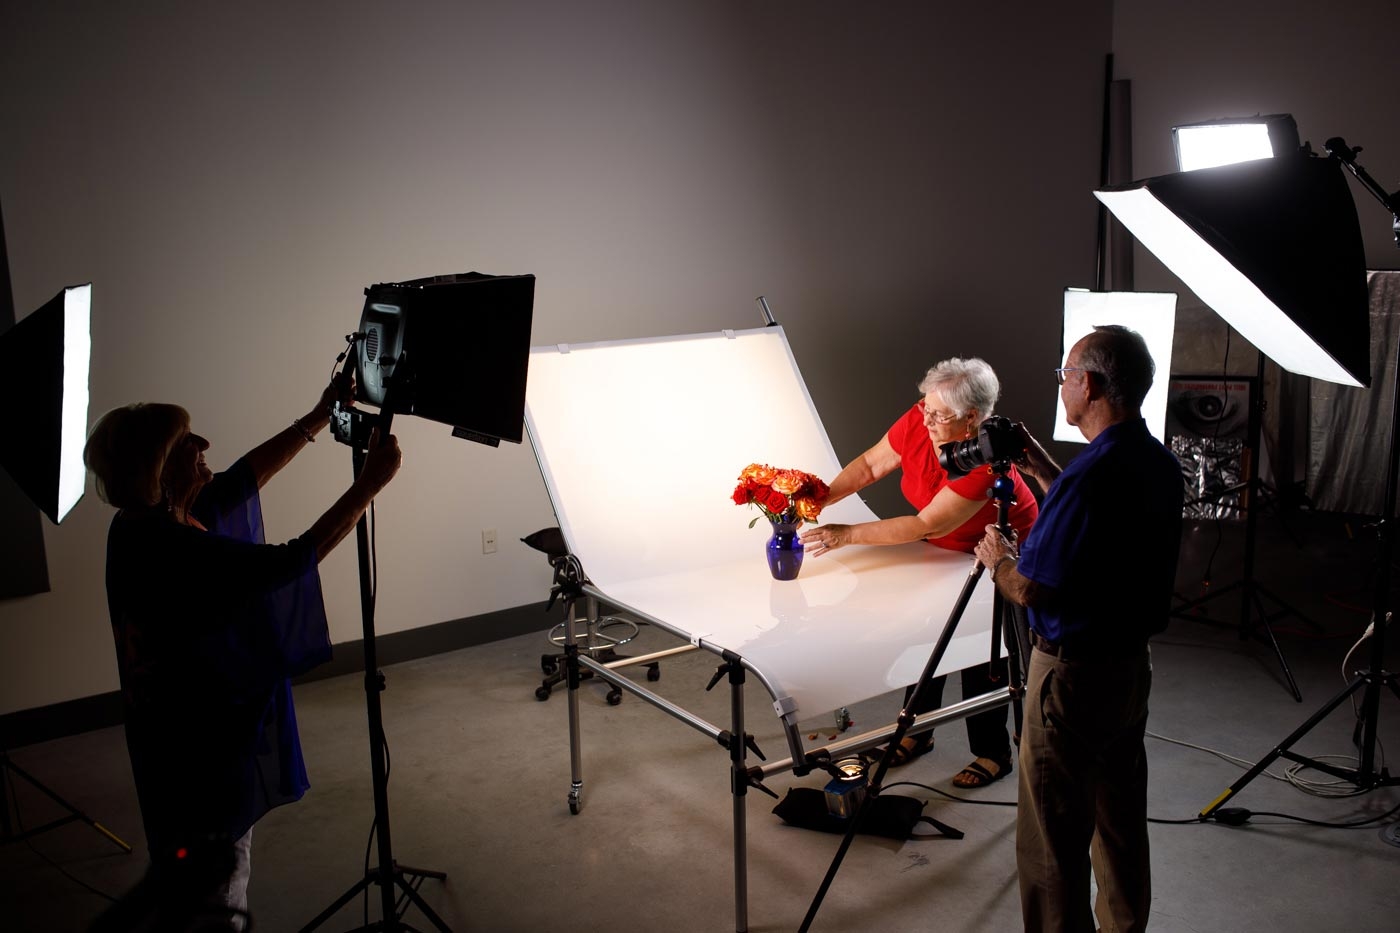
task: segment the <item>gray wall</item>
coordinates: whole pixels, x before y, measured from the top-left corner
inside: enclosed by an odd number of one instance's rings
[[[68,283],[95,282],[93,416],[129,400],[162,399],[186,404],[219,467],[310,407],[346,334],[355,327],[365,284],[467,270],[538,275],[534,343],[546,344],[717,330],[758,324],[755,295],[766,294],[788,333],[839,455],[848,459],[878,438],[932,360],[955,354],[985,355],[1005,378],[1002,411],[1049,435],[1063,286],[1092,286],[1102,64],[1110,44],[1110,4],[842,4],[722,2],[250,3],[235,5],[89,2],[0,7],[0,186],[17,307],[23,315]],[[516,539],[554,521],[529,446],[488,449],[451,439],[440,425],[399,419],[406,466],[378,504],[379,631],[393,632],[544,599],[548,568]],[[0,714],[111,691],[118,685],[102,587],[107,508],[91,493],[61,527],[44,526],[53,592],[0,604]],[[304,453],[264,495],[272,538],[298,535],[350,480],[349,452],[325,439]],[[359,637],[354,547],[344,546],[322,565],[335,641]],[[675,394],[677,418],[713,374],[690,373],[655,389]],[[482,556],[479,531],[498,528],[500,552]],[[901,507],[892,487],[871,499],[884,512]]]

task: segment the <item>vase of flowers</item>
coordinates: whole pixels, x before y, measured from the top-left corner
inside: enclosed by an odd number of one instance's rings
[[[803,546],[797,535],[798,528],[802,522],[815,523],[829,492],[827,485],[816,476],[799,470],[773,468],[769,465],[754,463],[742,470],[732,496],[735,505],[756,505],[760,512],[750,523],[751,528],[762,517],[770,522],[771,535],[766,545],[767,560],[773,577],[780,580],[791,580],[797,578],[803,559]]]
[[[799,575],[805,552],[804,546],[797,535],[798,523],[771,522],[772,534],[766,545],[767,561],[773,578],[779,580],[793,580]]]

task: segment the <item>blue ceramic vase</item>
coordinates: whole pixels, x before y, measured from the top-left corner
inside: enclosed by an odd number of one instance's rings
[[[798,523],[771,521],[772,534],[766,545],[767,560],[773,577],[779,580],[793,580],[798,576],[804,556],[804,547],[797,535]]]

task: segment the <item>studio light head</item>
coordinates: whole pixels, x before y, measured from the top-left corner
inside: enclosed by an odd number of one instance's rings
[[[1264,116],[1224,118],[1173,127],[1172,132],[1178,167],[1182,172],[1294,154],[1301,148],[1296,123],[1290,114],[1272,114]]]
[[[1370,340],[1364,252],[1355,208],[1338,160],[1297,153],[1156,177],[1099,190],[1094,193],[1132,233],[1209,306],[1266,355],[1288,371],[1342,384],[1364,386],[1370,383]]]
[[[521,443],[535,276],[496,276],[471,272],[368,286],[353,351],[357,383],[356,399],[391,414],[411,414],[452,426],[454,435],[497,447],[501,440]],[[360,446],[368,430],[351,410],[338,410],[332,424],[337,439]]]
[[[0,462],[26,496],[56,524],[60,523],[85,492],[85,473],[82,456],[86,436],[89,393],[91,283],[63,289],[53,298],[0,336],[0,350],[6,361],[9,383],[21,393],[22,403],[8,407],[7,415],[9,440],[0,447]]]

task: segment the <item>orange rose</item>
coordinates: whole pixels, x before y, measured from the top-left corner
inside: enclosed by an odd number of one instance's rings
[[[770,485],[777,471],[772,467],[766,464],[752,463],[741,472],[739,480],[752,481],[762,485]]]
[[[795,500],[796,511],[799,518],[806,522],[815,522],[821,510],[821,506],[812,498],[802,497]]]
[[[791,496],[800,492],[805,482],[805,474],[794,470],[778,470],[770,485],[778,492],[786,496]]]

